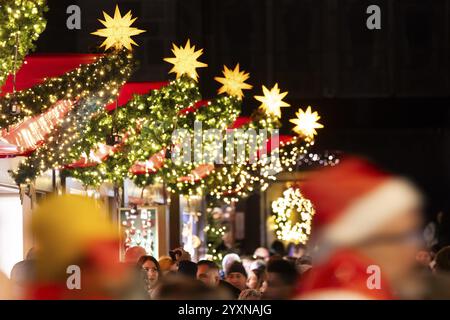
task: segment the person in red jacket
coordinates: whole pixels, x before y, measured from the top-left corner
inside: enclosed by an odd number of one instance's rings
[[[303,185],[301,190],[304,196],[312,201],[316,209],[316,213],[313,219],[313,236],[318,249],[312,269],[301,279],[296,298],[303,299],[393,299],[406,297],[416,289],[417,279],[414,275],[415,256],[420,247],[419,229],[421,222],[421,195],[411,183],[404,179],[384,172],[365,160],[358,158],[345,159],[337,166],[326,168],[312,174]]]

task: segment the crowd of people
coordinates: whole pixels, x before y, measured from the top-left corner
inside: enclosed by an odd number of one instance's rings
[[[125,259],[128,264],[137,266],[137,272],[142,273],[145,285],[145,292],[142,296],[149,299],[229,299],[250,300],[273,299],[289,299],[294,297],[298,278],[311,268],[311,258],[307,256],[295,257],[296,256],[286,257],[276,253],[271,254],[269,250],[262,247],[257,249],[252,257],[240,256],[234,253],[225,255],[221,264],[208,260],[191,261],[190,254],[181,248],[171,251],[169,256],[162,256],[158,259],[152,256],[146,255],[142,247],[133,247],[128,250]],[[139,251],[143,254],[139,257],[135,254]]]
[[[118,257],[119,245],[116,229],[93,200],[68,195],[52,198],[40,206],[33,216],[32,230],[36,239],[37,249],[14,267],[11,274],[9,297],[28,299],[132,299],[181,300],[228,299],[251,300],[274,299],[450,299],[450,246],[445,240],[446,231],[442,229],[443,214],[439,214],[437,221],[428,224],[423,233],[422,195],[409,181],[383,171],[363,159],[351,158],[343,161],[339,166],[327,168],[313,173],[302,185],[302,193],[315,204],[316,212],[313,223],[313,236],[307,246],[291,244],[287,249],[282,242],[276,241],[270,248],[258,247],[251,256],[227,253],[219,263],[204,259],[195,262],[183,248],[175,249],[160,257],[153,257],[140,247],[131,247],[125,253],[125,261],[121,262]],[[81,270],[80,279],[70,272],[67,266],[75,266]],[[3,296],[9,280],[0,277]]]

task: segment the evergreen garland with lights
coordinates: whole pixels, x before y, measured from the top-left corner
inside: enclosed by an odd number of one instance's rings
[[[46,27],[46,21],[44,17],[44,12],[47,11],[46,0],[2,0],[0,4],[0,87],[3,85],[8,75],[16,72],[22,64],[25,56],[35,48],[34,43],[39,37]]]
[[[119,151],[112,154],[99,164],[85,168],[76,168],[66,173],[80,180],[86,185],[97,187],[104,182],[120,183],[126,178],[130,178],[139,186],[144,187],[154,182],[165,182],[171,191],[177,184],[178,178],[186,175],[200,163],[194,161],[187,163],[171,157],[172,141],[172,133],[177,129],[192,135],[195,121],[202,121],[203,130],[218,128],[225,129],[238,117],[240,102],[232,97],[221,96],[211,102],[203,102],[204,106],[198,104],[202,102],[198,87],[194,80],[187,76],[183,76],[171,82],[159,90],[154,90],[146,95],[137,95],[125,106],[112,113],[93,118],[86,133],[82,139],[89,142],[85,146],[89,146],[96,142],[104,142],[107,136],[113,129],[118,133],[121,143]],[[135,174],[129,169],[138,161],[145,161],[162,150],[166,150],[164,164],[160,169],[155,172],[150,171],[142,174]]]
[[[107,112],[103,107],[116,99],[120,88],[129,78],[134,67],[132,56],[129,52],[121,51],[116,53],[108,54],[92,64],[83,66],[58,78],[51,78],[41,85],[19,92],[16,96],[16,101],[22,103],[21,114],[14,116],[4,117],[6,123],[11,123],[11,117],[16,121],[21,121],[24,117],[33,115],[46,110],[57,101],[71,99],[76,99],[75,105],[61,122],[59,127],[51,132],[44,145],[40,147],[30,156],[24,160],[12,174],[17,184],[29,183],[44,172],[50,169],[62,168],[64,165],[78,160],[82,153],[87,147],[81,138],[85,135],[91,118],[96,114]],[[0,106],[6,104],[10,96],[0,100]]]
[[[206,240],[207,245],[206,246],[207,251],[206,254],[210,260],[220,264],[223,258],[227,252],[221,248],[223,243],[223,237],[227,231],[227,227],[223,225],[215,214],[215,210],[219,208],[213,208],[207,208],[206,225],[204,229]]]
[[[81,66],[59,77],[50,78],[43,83],[28,89],[17,92],[15,94],[9,93],[0,98],[0,127],[3,128],[17,123],[27,117],[38,115],[49,109],[52,105],[58,101],[66,99],[83,99],[96,94],[102,99],[101,95],[108,94],[109,98],[106,102],[111,103],[117,95],[118,91],[130,74],[130,68],[134,68],[134,63],[131,54],[126,51],[121,51],[117,53],[107,54],[98,58],[95,62]],[[16,114],[10,114],[10,107],[12,103],[18,104],[20,111]],[[109,96],[109,92],[112,92],[114,96]]]

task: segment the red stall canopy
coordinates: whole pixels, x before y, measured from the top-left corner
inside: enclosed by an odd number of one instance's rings
[[[87,64],[94,62],[97,58],[103,56],[99,54],[33,54],[25,58],[24,63],[16,75],[16,90],[18,91],[30,88],[45,81],[45,78],[57,77],[79,67],[80,65]],[[0,97],[13,91],[13,77],[10,75],[0,91]]]

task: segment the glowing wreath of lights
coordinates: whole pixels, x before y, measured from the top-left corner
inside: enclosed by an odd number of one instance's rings
[[[275,231],[277,238],[280,240],[289,242],[306,244],[310,236],[312,219],[315,213],[314,208],[310,200],[304,198],[301,193],[299,188],[291,187],[283,192],[283,196],[272,202],[272,209],[274,213]]]

